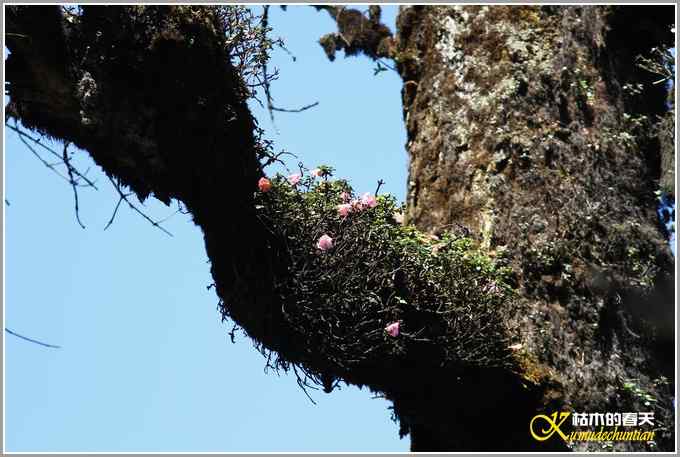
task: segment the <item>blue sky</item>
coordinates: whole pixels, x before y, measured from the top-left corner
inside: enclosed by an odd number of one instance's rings
[[[398,426],[390,420],[389,403],[350,386],[330,394],[311,392],[318,405],[311,404],[296,384],[294,376],[263,373],[264,361],[243,335],[233,345],[226,334],[232,325],[221,323],[215,293],[205,287],[212,282],[201,235],[188,216],[176,213],[164,225],[175,237],[168,237],[123,207],[111,229],[103,231],[118,198],[97,166],[90,171],[101,190],[80,193],[81,217],[88,229],[80,229],[74,217],[72,189],[37,161],[11,132],[6,137],[6,256],[6,326],[13,330],[63,347],[59,349],[44,348],[5,334],[5,449],[11,451],[407,451],[410,440],[398,438]],[[318,101],[320,106],[300,114],[277,114],[275,132],[265,111],[252,107],[277,148],[291,151],[311,167],[324,163],[337,167],[337,176],[349,178],[359,192],[374,190],[378,179],[387,181],[383,189],[404,200],[407,170],[399,75],[389,71],[373,77],[373,64],[365,58],[341,58],[330,64],[316,40],[335,28],[328,15],[307,7],[290,7],[286,13],[273,6],[270,21],[297,60],[278,50],[272,59],[282,75],[272,88],[277,105],[292,108]],[[162,218],[175,211],[149,199],[145,207],[152,216]],[[384,10],[385,22],[394,24],[396,6]],[[78,160],[81,170],[92,165],[84,152]]]

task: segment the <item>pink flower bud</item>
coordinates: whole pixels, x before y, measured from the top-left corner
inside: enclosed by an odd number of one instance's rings
[[[493,281],[483,287],[484,292],[492,294],[496,294],[500,292],[501,290],[497,283]]]
[[[321,177],[323,174],[322,170],[318,168],[315,169],[311,171],[311,175],[315,176],[316,177]]]
[[[296,174],[289,175],[287,179],[290,184],[294,186],[298,184],[302,176],[300,176],[302,175],[298,173]]]
[[[271,189],[272,185],[271,181],[265,177],[261,177],[258,182],[258,187],[261,192],[267,192]]]
[[[316,246],[319,250],[324,251],[330,250],[333,246],[333,239],[329,236],[325,234],[319,238],[319,239]]]
[[[347,192],[342,191],[340,195],[341,200],[346,203],[349,202],[350,198],[350,194]]]
[[[352,211],[352,205],[347,203],[343,204],[337,205],[338,213],[340,216],[345,217]]]
[[[399,334],[400,327],[400,323],[398,321],[390,324],[385,327],[385,331],[391,336],[396,338]]]
[[[376,206],[377,206],[377,201],[375,197],[375,196],[368,194],[370,193],[366,193],[362,195],[361,200],[361,204],[365,207],[372,208]]]

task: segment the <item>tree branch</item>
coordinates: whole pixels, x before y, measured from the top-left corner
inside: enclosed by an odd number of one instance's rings
[[[10,334],[24,340],[43,346],[51,348],[60,348],[61,346],[49,344],[35,339],[24,336],[9,329],[5,327],[5,331]]]

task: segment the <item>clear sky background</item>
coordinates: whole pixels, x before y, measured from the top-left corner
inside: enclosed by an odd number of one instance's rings
[[[100,170],[82,153],[78,167],[90,170],[100,189],[81,191],[81,217],[88,229],[82,230],[75,221],[71,188],[33,157],[11,131],[6,135],[6,207],[5,260],[6,282],[5,321],[7,328],[63,347],[51,350],[5,334],[5,449],[9,451],[407,451],[410,439],[398,440],[398,426],[390,420],[389,403],[364,390],[346,386],[331,394],[311,392],[318,405],[312,405],[290,375],[264,374],[264,359],[242,335],[232,345],[227,334],[232,325],[221,323],[214,291],[205,289],[212,282],[201,233],[187,215],[177,214],[163,225],[175,235],[170,238],[124,207],[111,228],[103,231],[118,198]],[[324,162],[337,168],[337,176],[349,178],[358,192],[373,191],[379,178],[387,181],[383,189],[404,200],[407,166],[398,74],[389,71],[373,77],[374,64],[364,57],[328,61],[316,40],[336,27],[327,14],[308,7],[290,7],[287,12],[271,7],[271,23],[298,61],[277,50],[272,63],[280,69],[281,77],[272,87],[278,106],[293,108],[318,101],[320,106],[300,114],[277,114],[275,132],[265,111],[252,107],[275,146],[296,153],[310,168]],[[145,204],[149,214],[160,219],[175,211],[151,199]],[[393,25],[397,7],[385,7],[385,23]]]

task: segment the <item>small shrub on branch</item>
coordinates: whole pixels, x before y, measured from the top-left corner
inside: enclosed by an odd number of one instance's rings
[[[276,354],[273,367],[287,369],[292,365],[303,369],[306,378],[330,391],[339,379],[357,384],[381,384],[383,378],[401,369],[437,370],[443,368],[508,368],[514,366],[509,324],[512,313],[512,290],[507,281],[509,270],[496,264],[476,247],[473,240],[456,233],[447,233],[438,238],[397,222],[400,210],[394,197],[388,195],[356,194],[347,181],[332,178],[332,167],[321,166],[310,173],[303,168],[294,175],[260,179],[255,199],[258,216],[271,232],[282,253],[274,287],[280,301],[283,320],[297,338],[289,343],[288,359]],[[262,348],[270,361],[273,354]]]

